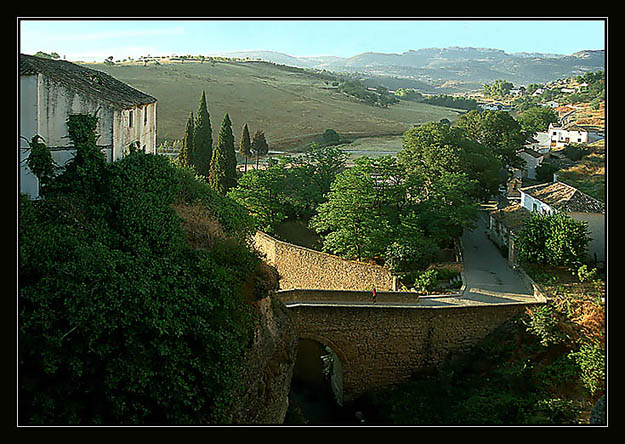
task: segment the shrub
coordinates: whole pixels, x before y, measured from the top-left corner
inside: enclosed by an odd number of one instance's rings
[[[417,290],[421,292],[426,293],[432,291],[436,286],[438,278],[438,273],[436,269],[432,269],[423,272],[418,275],[415,280],[414,285]]]
[[[217,239],[209,249],[193,249],[187,244],[179,216],[171,206],[181,194],[181,174],[163,157],[136,151],[112,164],[95,162],[102,184],[90,179],[86,166],[90,162],[74,163],[74,169],[61,174],[52,194],[37,202],[20,197],[19,253],[19,422],[31,424],[203,424],[228,422],[238,380],[241,355],[249,341],[252,322],[251,312],[242,294],[242,286],[261,260],[238,241]],[[199,191],[195,196],[213,196]],[[76,182],[84,194],[76,192]]]
[[[605,380],[605,351],[595,343],[587,341],[582,343],[578,351],[571,352],[569,356],[576,363],[579,368],[581,373],[580,377],[583,385],[593,395],[602,390]]]
[[[586,255],[589,239],[587,223],[575,220],[560,212],[549,214],[534,212],[526,221],[523,228],[516,238],[520,259],[530,263],[563,266],[579,267],[586,259]]]

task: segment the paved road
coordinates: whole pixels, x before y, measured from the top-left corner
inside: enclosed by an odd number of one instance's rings
[[[532,289],[527,285],[518,272],[514,271],[508,264],[507,260],[487,236],[486,214],[482,213],[477,221],[476,228],[465,232],[462,237],[464,268],[464,274],[466,287],[462,298],[478,302],[497,303],[518,301],[529,302],[534,300]]]

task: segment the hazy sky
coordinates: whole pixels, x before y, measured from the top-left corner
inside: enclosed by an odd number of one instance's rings
[[[568,54],[587,49],[604,49],[605,21],[601,19],[551,20],[542,19],[520,20],[509,19],[467,20],[454,19],[436,20],[406,19],[376,20],[313,20],[301,19],[259,20],[192,19],[184,20],[130,20],[75,19],[65,20],[18,17],[20,53],[33,54],[38,51],[56,52],[70,60],[102,60],[109,56],[118,59],[143,55],[193,55],[246,50],[272,50],[296,56],[330,55],[348,57],[367,52],[401,53],[413,49],[457,46],[501,49],[507,52],[534,52]]]

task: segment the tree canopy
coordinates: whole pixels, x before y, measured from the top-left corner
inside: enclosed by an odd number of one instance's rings
[[[45,187],[45,199],[33,201],[21,195],[19,210],[19,414],[21,423],[45,425],[146,424],[209,424],[229,422],[229,409],[237,403],[233,395],[236,389],[242,353],[250,338],[252,318],[241,287],[260,259],[246,247],[245,240],[253,230],[246,212],[237,204],[214,193],[207,185],[195,180],[189,169],[175,167],[167,158],[133,149],[121,160],[108,164],[92,141],[92,116],[73,118],[71,135],[78,153]],[[197,204],[208,214],[213,215],[232,237],[216,238],[202,249],[190,247],[173,204]]]

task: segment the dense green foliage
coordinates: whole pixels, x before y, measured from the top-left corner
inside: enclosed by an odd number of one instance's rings
[[[210,119],[205,96],[205,91],[203,91],[195,118],[193,137],[193,148],[191,158],[192,164],[201,176],[208,177],[213,148],[212,131]]]
[[[173,202],[201,203],[208,212],[216,216],[229,234],[244,239],[253,229],[239,205],[215,194],[207,184],[196,181],[192,172],[171,164],[165,157],[133,150],[121,160],[112,164],[97,156],[84,118],[73,137],[78,154],[44,192],[46,199],[36,201],[20,197],[19,250],[19,322],[20,422],[31,424],[203,424],[228,422],[228,411],[233,405],[241,354],[248,342],[252,316],[241,294],[241,284],[260,259],[239,240],[218,239],[212,247],[200,250],[189,247],[181,226],[181,220],[172,207]]]
[[[248,159],[252,154],[251,140],[248,127],[246,123],[243,127],[239,144],[239,152],[245,159],[245,163],[244,172],[247,172],[247,163]]]
[[[252,153],[256,156],[256,167],[258,170],[259,164],[259,157],[268,154],[269,150],[269,147],[265,137],[264,131],[259,129],[254,134],[251,141],[251,149]]]
[[[439,106],[447,107],[456,109],[473,110],[477,110],[477,102],[475,99],[445,95],[434,95],[432,96],[426,96],[422,97],[419,101],[423,103]]]
[[[518,120],[522,130],[524,131],[528,138],[533,137],[534,133],[547,131],[550,123],[558,123],[558,115],[552,108],[544,106],[533,106],[520,113]]]
[[[256,169],[247,171],[239,180],[237,186],[229,191],[228,196],[246,207],[255,218],[262,230],[272,233],[280,222],[289,217],[307,219],[312,215],[319,204],[324,201],[324,195],[330,190],[330,185],[338,172],[344,169],[347,155],[337,147],[312,145],[303,155],[295,157],[282,156],[278,159],[270,159],[265,169]]]
[[[507,96],[510,92],[514,85],[510,82],[501,79],[495,81],[491,84],[483,84],[483,92],[485,96],[498,97],[502,97]]]
[[[348,80],[339,84],[338,91],[355,98],[367,104],[376,106],[387,107],[399,101],[395,96],[396,95],[390,93],[386,87],[379,86],[373,90],[369,89],[361,80]]]
[[[324,202],[319,205],[310,223],[312,228],[322,235],[324,250],[351,259],[373,259],[384,263],[395,271],[404,271],[427,266],[441,247],[447,245],[474,216],[474,208],[466,189],[462,188],[465,180],[456,176],[450,178],[446,176],[426,186],[426,176],[420,170],[411,170],[390,155],[374,159],[363,157],[357,159],[354,166],[337,175]]]
[[[194,147],[193,141],[194,129],[194,122],[193,113],[191,112],[187,121],[184,135],[179,153],[178,158],[181,164],[185,167],[192,165],[192,155]]]
[[[41,137],[36,135],[28,142],[29,146],[29,154],[26,162],[28,167],[37,178],[42,186],[45,187],[54,176],[58,167],[53,159],[50,151]]]
[[[500,160],[507,167],[520,167],[522,162],[516,153],[524,145],[526,136],[521,129],[519,122],[512,117],[507,111],[500,111],[486,110],[480,111],[474,110],[460,116],[453,125],[463,129],[467,137],[489,148]]]
[[[236,159],[232,126],[229,116],[226,114],[222,123],[218,137],[217,143],[213,150],[208,177],[209,182],[215,191],[224,196],[228,190],[236,185],[237,180]]]
[[[560,212],[548,214],[533,212],[530,217],[526,220],[522,229],[515,238],[521,260],[531,263],[579,267],[586,261],[589,238],[587,223],[570,218],[566,213]]]

